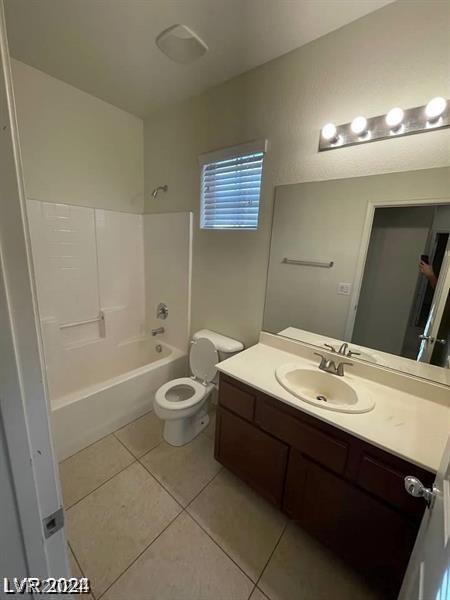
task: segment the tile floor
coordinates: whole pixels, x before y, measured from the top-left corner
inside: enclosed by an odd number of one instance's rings
[[[210,426],[191,443],[176,449],[163,441],[161,422],[150,412],[62,462],[60,468],[73,575],[90,578],[92,593],[88,598],[115,600],[368,600],[376,597],[358,577],[320,545],[287,520],[284,515],[262,499],[214,460],[213,447],[215,419],[212,411]]]

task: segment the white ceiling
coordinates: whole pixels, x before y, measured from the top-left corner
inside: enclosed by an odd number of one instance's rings
[[[165,104],[183,99],[288,52],[375,10],[387,4],[393,0],[5,0],[9,43],[12,56],[49,74],[139,116],[143,116]],[[156,48],[155,38],[162,30],[176,23],[185,24],[195,31],[209,46],[209,52],[196,62],[181,66],[171,61]]]

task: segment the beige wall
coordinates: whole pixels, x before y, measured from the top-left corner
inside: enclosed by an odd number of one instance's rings
[[[450,28],[448,2],[434,3],[431,11],[428,2],[401,0],[284,56],[187,101],[160,111],[145,121],[145,150],[146,212],[194,210],[194,225],[193,299],[192,329],[208,327],[250,343],[255,341],[262,324],[274,187],[282,184],[438,167],[450,164],[450,130],[445,130],[322,153],[317,152],[320,127],[329,120],[339,123],[350,121],[356,114],[378,115],[397,105],[408,107],[424,104],[435,95],[450,96],[449,63]],[[200,231],[198,227],[199,181],[198,154],[218,148],[262,137],[269,139],[269,150],[265,161],[260,226],[258,232],[240,232]],[[148,196],[152,188],[163,183],[169,183],[169,191],[154,200]]]
[[[138,213],[143,213],[143,124],[142,120],[23,63],[13,60],[12,64],[15,95],[24,171],[26,194],[28,198],[49,202],[56,202]]]

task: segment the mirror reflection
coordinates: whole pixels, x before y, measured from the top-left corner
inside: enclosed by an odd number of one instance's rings
[[[415,173],[404,173],[284,186],[277,189],[274,211],[264,321],[265,330],[321,346],[342,354],[408,372],[448,384],[449,365],[450,203],[440,200],[410,198],[411,189],[392,192],[392,185],[399,187],[414,180]]]

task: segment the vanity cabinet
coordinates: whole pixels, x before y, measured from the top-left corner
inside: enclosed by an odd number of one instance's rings
[[[403,481],[406,475],[416,475],[427,487],[431,486],[434,478],[433,474],[277,400],[221,373],[220,379],[215,446],[216,459],[255,489],[260,494],[280,508],[293,520],[359,570],[384,592],[386,597],[395,597],[401,584],[424,509],[424,503],[406,494]]]

